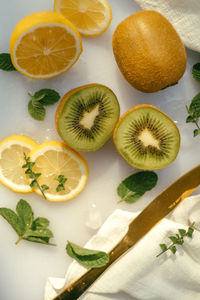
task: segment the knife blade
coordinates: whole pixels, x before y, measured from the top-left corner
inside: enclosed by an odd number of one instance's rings
[[[114,262],[124,254],[134,245],[146,234],[160,221],[170,213],[181,201],[192,193],[200,184],[200,164],[182,176],[163,191],[130,223],[129,228],[127,233],[119,243],[113,249],[109,254],[110,259],[108,264],[100,268],[94,268],[89,270],[82,276],[70,284],[57,296],[52,300],[74,300],[79,298],[94,282],[101,274],[111,266],[113,262]]]

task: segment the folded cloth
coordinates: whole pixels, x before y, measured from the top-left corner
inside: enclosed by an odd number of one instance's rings
[[[152,300],[194,300],[200,298],[200,199],[200,195],[185,198],[185,200],[173,211],[169,217],[164,219],[147,234],[130,250],[106,271],[103,276],[96,281],[81,298],[85,300],[127,299]],[[127,232],[129,223],[135,218],[137,214],[130,212],[116,209],[108,218],[96,234],[86,243],[85,248],[96,249],[108,252],[118,243]],[[48,278],[45,289],[45,300],[49,300],[56,296],[65,286],[85,273],[88,269],[73,261],[67,271],[65,279],[55,278]],[[195,230],[192,238],[186,237],[183,246],[177,246],[177,251],[175,255],[168,251],[160,256],[156,257],[161,251],[159,244],[163,243],[170,244],[169,236],[177,233],[179,228],[187,230],[189,225],[195,222]]]
[[[200,0],[134,0],[144,9],[151,10],[155,10],[159,12],[165,16],[173,25],[179,34],[185,46],[195,51],[200,52],[200,17],[199,19],[200,13]]]

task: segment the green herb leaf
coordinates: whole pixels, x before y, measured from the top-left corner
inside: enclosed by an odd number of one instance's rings
[[[196,129],[193,131],[194,137],[195,137],[200,134],[200,129]]]
[[[24,230],[24,224],[17,214],[12,210],[8,208],[3,208],[5,207],[1,208],[0,209],[0,215],[9,223],[19,236],[21,236],[23,234]]]
[[[59,191],[65,190],[64,185],[63,184],[59,184],[56,188],[56,192],[61,192]]]
[[[31,99],[28,104],[28,109],[29,113],[35,120],[39,120],[40,121],[44,120],[46,113],[45,109],[41,103],[39,102],[33,102]]]
[[[1,53],[0,56],[0,69],[6,71],[16,71],[16,70],[12,63],[10,54],[8,53]]]
[[[41,175],[41,173],[34,173],[32,169],[35,163],[30,161],[30,157],[29,156],[28,158],[24,152],[24,159],[26,163],[27,164],[22,165],[22,168],[27,168],[27,170],[25,170],[25,173],[28,174],[29,178],[32,179],[33,179],[30,184],[30,187],[37,187],[41,192],[45,199],[46,199],[45,193],[43,192],[49,188],[48,186],[44,184],[41,187],[37,180]]]
[[[187,232],[187,236],[191,238],[192,238],[193,232],[194,232],[194,228],[190,227],[189,227]]]
[[[33,229],[31,230],[34,230],[39,227],[43,227],[44,228],[48,227],[50,222],[49,221],[48,219],[40,217],[39,217],[35,219],[33,223],[31,228]]]
[[[31,225],[33,221],[33,214],[34,216],[31,206],[30,207],[29,203],[22,199],[19,199],[21,200],[17,203],[16,210],[16,211],[19,217],[24,225],[24,231],[25,231],[30,228]]]
[[[179,232],[182,237],[184,237],[186,234],[186,230],[182,229],[178,229]]]
[[[195,63],[197,64],[193,65],[192,70],[192,74],[195,80],[199,82],[200,82],[200,63]]]
[[[36,227],[36,229],[35,230],[31,230],[31,229],[26,232],[26,236],[42,237],[46,237],[50,238],[53,237],[53,233],[49,229],[45,227],[46,228],[40,227]]]
[[[175,246],[172,246],[169,248],[173,254],[175,254],[177,250]]]
[[[134,174],[128,177],[118,186],[117,191],[118,194],[121,198],[120,202],[124,201],[128,203],[132,203],[138,200],[145,192],[150,190],[156,185],[158,178],[156,173],[152,171],[142,171]]]
[[[193,133],[194,133],[194,137],[195,137],[200,134],[200,127],[198,123],[199,122],[200,114],[200,93],[193,98],[189,107],[189,109],[187,105],[186,104],[186,108],[189,116],[186,119],[186,123],[194,123],[196,125],[197,129],[195,129]]]
[[[92,250],[84,248],[81,247],[75,244],[68,241],[67,245],[66,246],[66,250],[69,256],[73,258],[83,265],[90,268],[97,268],[101,267],[105,265],[109,262],[109,256],[107,253],[100,251]]]
[[[16,209],[17,214],[13,211],[11,209],[5,208],[0,208],[0,215],[2,215],[9,223],[17,233],[19,237],[16,243],[16,244],[20,242],[22,239],[34,242],[45,244],[54,245],[54,244],[49,243],[49,239],[54,236],[50,229],[47,228],[49,224],[49,220],[48,219],[39,217],[34,220],[34,215],[31,206],[25,200],[21,199],[17,204]]]
[[[46,184],[44,184],[42,185],[41,186],[43,193],[44,191],[49,189],[49,188]]]
[[[165,244],[160,244],[160,246],[163,252],[167,251],[167,245]]]
[[[65,175],[58,175],[58,179],[57,179],[60,184],[56,187],[56,191],[58,192],[64,190],[65,190],[64,184],[67,180],[68,179],[63,176]]]
[[[45,238],[39,237],[27,236],[29,237],[23,237],[23,239],[29,241],[39,243],[48,245],[55,246],[55,244],[49,242],[49,238]]]
[[[42,105],[46,106],[51,105],[59,101],[60,97],[59,93],[52,89],[42,89],[38,91],[34,94],[34,96],[33,97],[39,101]]]
[[[167,245],[165,244],[160,244],[160,246],[162,250],[163,251],[156,256],[157,257],[158,257],[168,250],[169,250],[174,254],[175,254],[177,250],[175,245],[183,245],[184,241],[184,237],[187,236],[191,238],[193,238],[192,237],[194,230],[193,225],[194,227],[194,223],[189,227],[187,233],[185,229],[178,229],[179,234],[176,234],[176,236],[170,236],[169,238],[172,242],[172,244],[167,247]]]

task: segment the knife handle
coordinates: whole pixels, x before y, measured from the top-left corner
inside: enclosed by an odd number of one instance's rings
[[[131,245],[126,237],[120,241],[117,245],[109,254],[110,259],[109,260],[108,264],[100,268],[94,268],[89,270],[83,275],[78,279],[73,282],[69,285],[57,296],[52,300],[74,300],[79,298],[94,282],[104,271],[108,269],[113,262],[115,261],[130,248],[131,248]]]

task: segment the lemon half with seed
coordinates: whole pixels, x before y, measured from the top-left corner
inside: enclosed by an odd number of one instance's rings
[[[24,156],[24,152],[28,156],[30,151],[36,146],[38,145],[36,142],[29,138],[21,135],[13,135],[3,139],[0,143],[0,182],[4,185],[12,190],[12,191],[20,193],[29,193],[33,191],[29,184],[26,177],[24,169],[22,167],[25,163]]]
[[[110,6],[107,0],[54,0],[54,10],[60,13],[73,23],[81,34],[85,36],[97,36],[101,34],[106,31],[110,24],[112,19],[112,11]]]
[[[42,11],[31,14],[22,19],[16,26],[11,36],[10,43],[10,50],[12,62],[16,69],[23,74],[31,78],[51,78],[67,71],[78,59],[82,51],[82,45],[81,38],[79,33],[73,24],[60,14],[56,12],[46,11]]]
[[[47,141],[40,145],[39,145],[32,150],[29,155],[31,161],[36,163],[35,164],[32,170],[36,173],[42,173],[37,180],[40,186],[46,185],[50,188],[44,192],[47,200],[57,202],[61,201],[65,201],[73,198],[82,191],[86,184],[88,176],[88,167],[86,162],[84,158],[79,154],[64,144],[60,142],[54,141]],[[63,175],[67,179],[64,185],[64,189],[58,192],[56,190],[59,184],[58,177],[59,175]],[[42,195],[41,191],[36,187],[34,187],[34,191],[39,194]]]

